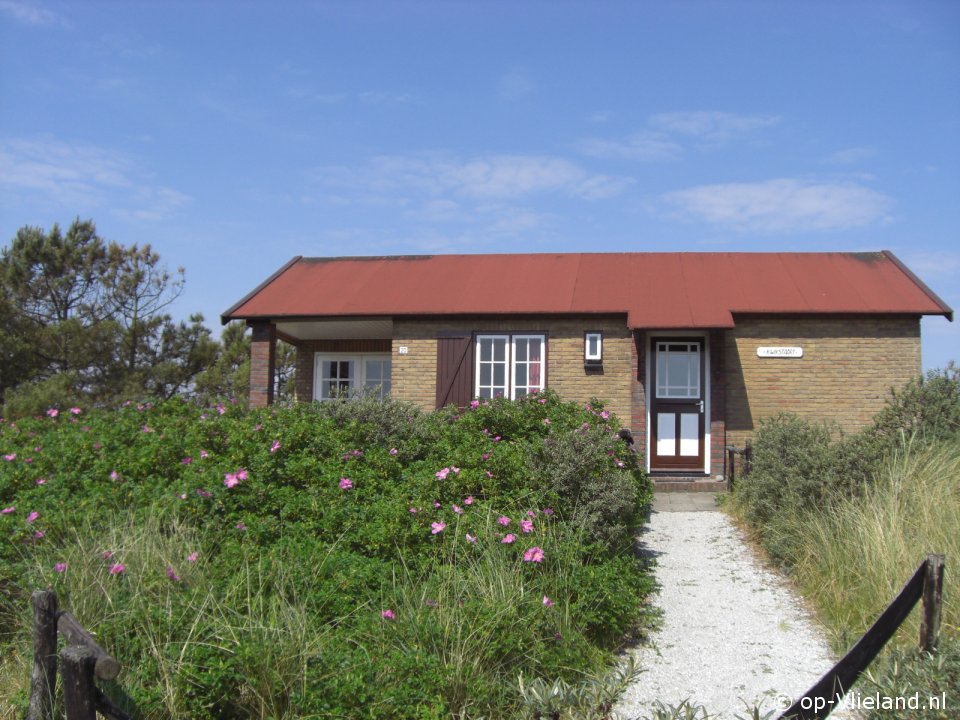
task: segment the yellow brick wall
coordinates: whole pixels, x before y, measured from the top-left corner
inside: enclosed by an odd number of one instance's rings
[[[919,319],[914,317],[770,318],[738,318],[735,328],[726,332],[725,361],[727,408],[727,442],[739,445],[758,427],[760,419],[784,412],[793,412],[813,421],[836,421],[845,432],[852,432],[868,424],[885,403],[892,387],[898,388],[921,372]],[[759,358],[756,349],[762,346],[798,346],[803,348],[803,358]]]
[[[435,405],[436,385],[437,335],[446,332],[546,333],[547,337],[547,386],[567,400],[584,404],[594,397],[605,400],[608,409],[616,414],[624,424],[629,424],[631,415],[631,353],[632,337],[626,326],[625,316],[608,318],[516,319],[505,318],[466,320],[394,320],[394,330],[392,366],[393,379],[392,396],[431,410]],[[603,331],[603,372],[585,370],[583,362],[584,331]],[[402,356],[399,352],[400,347],[406,347],[408,352]]]

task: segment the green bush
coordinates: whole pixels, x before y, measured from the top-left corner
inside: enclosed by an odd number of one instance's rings
[[[960,603],[960,583],[949,569],[950,559],[960,557],[960,379],[953,363],[944,371],[936,371],[896,392],[871,425],[859,434],[832,439],[829,428],[784,415],[762,424],[754,443],[754,471],[737,484],[731,505],[758,536],[769,553],[786,567],[804,594],[817,607],[838,652],[844,652],[870,626],[929,552],[942,552],[947,556],[944,590],[943,634],[939,653],[931,657],[915,650],[918,621],[915,612],[872,668],[869,682],[857,688],[857,692],[895,697],[929,696],[945,692],[950,709],[924,711],[923,717],[956,717],[960,685]],[[870,718],[903,717],[903,709],[871,713]]]
[[[893,390],[887,406],[877,415],[867,433],[888,445],[898,443],[903,436],[909,437],[917,436],[926,441],[946,440],[960,433],[960,369],[952,361],[946,368],[934,370],[910,382],[901,391]]]
[[[58,406],[38,417],[0,424],[0,657],[14,658],[0,665],[0,685],[23,711],[29,674],[29,593],[51,585],[69,608],[126,666],[121,685],[142,717],[212,718],[333,716],[367,718],[511,717],[522,703],[514,682],[519,673],[577,680],[612,662],[612,651],[634,624],[644,622],[644,597],[652,588],[648,567],[627,548],[650,486],[606,411],[563,403],[550,392],[513,402],[500,400],[425,415],[407,404],[373,399],[247,411],[232,403],[204,409],[182,401],[130,404],[110,412]]]

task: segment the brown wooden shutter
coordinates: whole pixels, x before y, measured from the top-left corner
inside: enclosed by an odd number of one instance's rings
[[[436,407],[441,408],[449,404],[454,404],[462,408],[469,404],[474,395],[473,372],[474,344],[472,335],[439,336],[437,343],[437,382]]]

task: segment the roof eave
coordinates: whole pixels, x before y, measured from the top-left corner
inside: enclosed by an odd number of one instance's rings
[[[303,256],[297,255],[288,261],[259,285],[221,314],[221,324],[226,325],[231,321],[237,319],[249,319],[254,316],[250,316],[234,315],[235,312],[259,293],[292,266],[301,260]]]
[[[954,310],[949,306],[931,289],[889,250],[883,250],[882,253],[902,272],[924,292],[940,309],[940,313],[923,313],[926,314],[941,314],[948,319],[952,323],[954,318]]]

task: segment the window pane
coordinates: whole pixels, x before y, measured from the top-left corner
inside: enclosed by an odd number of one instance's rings
[[[478,338],[479,350],[479,358],[481,362],[484,362],[492,360],[492,354],[493,340],[489,338]]]
[[[515,362],[524,362],[527,360],[528,350],[528,340],[517,340],[515,343]]]
[[[657,371],[657,386],[656,391],[658,397],[686,398],[698,398],[700,394],[700,343],[658,343],[656,363]]]
[[[494,350],[494,360],[497,362],[506,362],[506,352],[507,340],[504,338],[497,338],[493,340]]]
[[[494,374],[494,385],[505,390],[506,382],[506,368],[505,363],[501,364],[499,363],[493,366]]]

